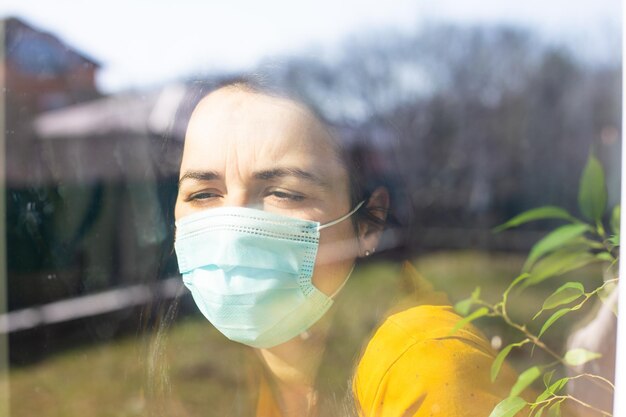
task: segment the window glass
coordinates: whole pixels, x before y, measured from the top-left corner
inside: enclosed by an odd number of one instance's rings
[[[373,2],[322,3],[238,2],[227,5],[157,3],[45,5],[41,2],[18,2],[0,7],[2,42],[2,172],[0,267],[0,415],[20,416],[415,416],[612,415],[615,375],[621,167],[621,26],[619,1],[505,5],[486,0],[462,2],[400,2],[387,8]]]

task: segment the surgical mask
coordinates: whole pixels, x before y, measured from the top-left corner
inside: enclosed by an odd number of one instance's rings
[[[325,314],[333,303],[333,296],[327,296],[316,288],[311,281],[319,243],[320,230],[332,226],[349,218],[362,206],[362,201],[351,211],[335,221],[322,225],[318,222],[299,219],[255,209],[240,207],[227,207],[211,209],[184,217],[175,223],[177,228],[175,247],[179,266],[185,286],[190,290],[196,304],[204,316],[222,333],[231,340],[258,348],[269,348],[285,342],[305,332]],[[350,278],[348,274],[341,287]]]

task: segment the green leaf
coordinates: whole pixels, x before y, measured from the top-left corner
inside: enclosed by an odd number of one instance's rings
[[[604,171],[601,164],[595,156],[590,155],[582,175],[580,182],[578,200],[580,210],[587,218],[596,222],[600,221],[606,208],[607,194]]]
[[[552,309],[557,307],[571,302],[577,299],[584,294],[585,290],[582,284],[578,282],[568,282],[561,286],[544,301],[542,308],[542,310],[547,310]]]
[[[570,224],[559,227],[547,235],[533,246],[525,264],[523,270],[528,271],[533,264],[540,258],[546,254],[560,248],[590,230],[590,226],[586,224],[578,223],[576,224]]]
[[[521,282],[529,278],[530,274],[526,272],[525,272],[520,275],[514,279],[504,292],[503,295],[503,303],[505,303],[505,305],[509,295],[509,294],[514,287]]]
[[[480,297],[481,292],[481,288],[480,287],[476,287],[473,292],[472,291],[471,298],[474,300],[478,300]]]
[[[476,287],[469,298],[462,300],[455,304],[455,309],[460,315],[464,316],[468,315],[472,306],[480,299],[480,295],[481,291],[480,287]]]
[[[522,281],[529,278],[531,274],[527,273],[522,273],[514,279],[506,291],[508,292],[516,285]]]
[[[602,261],[612,262],[614,260],[613,256],[609,253],[605,251],[606,252],[600,252],[595,255],[597,259],[601,260]]]
[[[582,348],[577,348],[568,351],[564,357],[565,362],[569,365],[573,366],[577,366],[581,365],[590,361],[601,357],[602,355],[598,353],[588,351]]]
[[[508,397],[499,403],[498,403],[491,413],[489,417],[513,417],[527,405],[526,401],[519,397]]]
[[[555,322],[564,315],[572,311],[572,308],[563,308],[554,313],[544,324],[541,329],[539,333],[538,337],[541,337],[548,329]]]
[[[525,223],[532,221],[544,219],[563,219],[572,222],[576,222],[578,221],[565,210],[559,207],[553,206],[544,206],[536,208],[524,212],[514,217],[503,224],[493,229],[493,232],[499,232],[514,227],[516,227]]]
[[[463,300],[456,303],[454,307],[457,312],[462,316],[465,316],[469,314],[471,308],[474,304],[474,300],[470,298],[468,298]]]
[[[613,208],[610,221],[611,230],[615,235],[619,236],[620,232],[621,209],[621,205],[617,205]]]
[[[543,376],[543,382],[545,387],[547,388],[550,384],[550,382],[555,372],[554,368],[553,370],[550,371],[545,373]]]
[[[556,395],[566,384],[570,378],[565,377],[558,380],[553,383],[548,387],[536,398],[535,402],[538,403],[544,401],[552,395]]]
[[[567,383],[570,379],[571,378],[565,377],[554,382],[549,388],[549,389],[551,393],[556,395]]]
[[[485,307],[481,307],[469,315],[458,321],[453,328],[448,334],[449,337],[451,335],[467,324],[475,320],[488,314],[489,310]]]
[[[512,343],[503,348],[498,354],[492,363],[490,377],[491,375],[491,381],[494,382],[499,374],[501,367],[511,350],[515,347],[520,347],[524,345],[530,341],[527,339],[516,343]]]
[[[494,360],[491,367],[491,381],[494,382],[498,375],[502,365],[504,361],[514,346],[513,344],[508,345],[500,351]]]
[[[559,400],[551,406],[548,410],[548,412],[547,417],[561,417],[561,404],[562,400]]]
[[[526,370],[520,374],[509,395],[511,397],[518,396],[522,392],[538,378],[542,375],[542,371],[537,365]]]
[[[533,417],[540,417],[543,415],[543,411],[551,404],[547,403],[545,404],[543,404],[534,415]]]
[[[601,243],[592,239],[582,238],[580,241],[581,244],[586,246],[592,249],[605,249],[605,246]],[[578,243],[576,238],[572,243]]]
[[[620,235],[612,235],[614,236],[610,236],[608,240],[614,246],[620,246]]]
[[[566,250],[554,252],[544,257],[532,268],[530,278],[524,284],[525,287],[539,283],[549,278],[560,275],[573,270],[578,269],[589,264],[602,261],[595,256],[595,255],[584,250],[576,250],[574,251]]]
[[[611,302],[610,298],[613,292],[616,291],[617,286],[617,282],[607,282],[601,290],[597,294],[601,301],[604,305],[608,305],[615,316],[617,317],[617,303]]]

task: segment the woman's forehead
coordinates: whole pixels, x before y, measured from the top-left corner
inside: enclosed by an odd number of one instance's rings
[[[215,128],[225,131],[236,131],[239,126],[256,126],[265,130],[270,129],[281,130],[286,133],[299,132],[299,137],[306,134],[313,135],[318,135],[317,141],[332,141],[332,138],[324,124],[305,106],[292,100],[249,91],[240,88],[230,87],[225,87],[210,94],[203,98],[197,106],[192,115],[188,131],[194,132],[200,128],[206,133],[212,133]]]
[[[224,88],[208,95],[200,102],[194,111],[190,120],[185,141],[185,154],[183,158],[201,154],[219,157],[222,152],[232,153],[233,148],[253,154],[258,157],[267,156],[274,158],[283,153],[302,153],[309,154],[311,158],[328,158],[340,161],[337,144],[327,128],[310,110],[296,102],[286,99],[233,88]]]

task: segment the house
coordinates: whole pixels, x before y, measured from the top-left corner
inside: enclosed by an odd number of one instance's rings
[[[5,48],[5,60],[2,64],[4,68],[9,97],[27,113],[33,114],[93,99],[100,96],[95,80],[97,72],[101,66],[99,62],[67,44],[54,35],[36,28],[18,18],[11,17],[3,20]]]
[[[19,18],[9,17],[0,21],[0,26],[4,36],[4,59],[0,64],[0,73],[4,75],[6,122],[6,173],[7,185],[21,187],[39,184],[45,181],[45,173],[42,168],[40,149],[32,134],[31,122],[39,113],[91,100],[101,96],[96,84],[96,75],[101,66],[99,62],[74,48],[52,34],[34,27]]]

